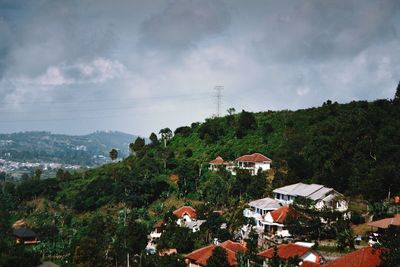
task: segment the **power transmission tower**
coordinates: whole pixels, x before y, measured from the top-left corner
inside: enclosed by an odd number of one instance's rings
[[[224,88],[224,86],[215,86],[214,89],[216,92],[216,96],[215,94],[216,99],[216,103],[217,107],[216,112],[216,117],[219,117],[220,115],[221,104],[222,96],[222,91]]]

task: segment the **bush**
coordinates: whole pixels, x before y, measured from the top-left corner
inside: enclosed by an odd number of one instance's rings
[[[360,214],[356,212],[352,212],[350,219],[351,223],[357,225],[365,223],[365,218]]]

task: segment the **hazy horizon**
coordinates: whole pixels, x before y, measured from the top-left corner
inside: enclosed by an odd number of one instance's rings
[[[42,0],[38,1],[0,0],[0,124],[0,133],[43,130],[59,134],[83,135],[99,130],[112,130],[148,137],[150,133],[168,127],[172,129],[205,119],[216,113],[215,85],[223,85],[221,113],[225,114],[227,108],[233,107],[238,111],[293,110],[319,106],[328,99],[342,103],[358,100],[392,99],[400,77],[400,2],[394,0],[374,1],[251,1],[184,0],[156,1],[122,1],[91,0],[75,2]]]

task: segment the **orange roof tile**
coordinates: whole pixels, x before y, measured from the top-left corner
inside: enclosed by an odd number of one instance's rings
[[[334,260],[322,265],[324,267],[338,267],[336,266],[345,267],[375,267],[381,264],[380,255],[380,250],[372,248],[363,248],[352,252]]]
[[[393,225],[394,226],[400,226],[400,214],[396,214],[395,216],[391,218],[387,218],[375,221],[368,223],[369,226],[373,226],[374,227],[386,229],[390,227],[389,226]]]
[[[269,158],[259,153],[254,153],[250,155],[244,155],[236,159],[236,161],[249,162],[271,162],[273,161]]]
[[[241,252],[239,253],[243,253],[247,251],[247,248],[243,245],[241,243],[230,241],[232,240],[229,240],[222,242],[220,245],[225,248],[234,251],[236,253]]]
[[[170,177],[170,181],[175,183],[178,182],[179,178],[179,176],[175,174],[171,174]]]
[[[212,164],[224,164],[224,161],[222,157],[218,156],[217,155],[216,159],[213,160],[208,163]]]
[[[303,261],[303,262],[301,266],[302,267],[315,267],[322,266],[318,263],[316,263],[308,261]]]
[[[193,207],[189,206],[184,206],[180,208],[174,211],[173,212],[173,216],[174,214],[177,218],[181,218],[185,215],[189,215],[190,218],[196,218],[196,211]]]
[[[236,257],[236,253],[241,252],[243,253],[248,249],[239,243],[228,240],[218,245],[222,247],[226,250],[228,258],[228,262],[230,266],[234,266],[238,265],[238,263]],[[210,245],[196,250],[188,254],[185,258],[189,259],[202,266],[206,266],[208,258],[212,255],[213,250],[218,246],[216,245]]]
[[[288,216],[289,215],[295,218],[299,217],[300,215],[297,211],[292,208],[288,206],[284,206],[274,211],[271,211],[271,215],[274,221],[274,222],[283,224],[286,220]]]
[[[278,256],[282,259],[286,260],[291,257],[297,256],[301,257],[302,256],[306,253],[311,250],[310,248],[303,246],[291,243],[287,244],[282,244],[278,246]],[[270,248],[266,250],[259,253],[258,255],[262,257],[268,258],[272,258],[272,257],[274,253],[274,248]]]

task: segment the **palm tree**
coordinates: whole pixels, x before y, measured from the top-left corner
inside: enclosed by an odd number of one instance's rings
[[[166,144],[168,140],[172,138],[172,132],[169,128],[165,128],[160,130],[159,134],[161,134],[161,138],[164,142],[164,149],[166,146]]]
[[[110,157],[113,162],[114,164],[115,162],[115,161],[118,157],[118,152],[114,147],[109,153],[109,155]],[[116,181],[116,178],[115,167],[113,163],[112,169],[114,181]]]

